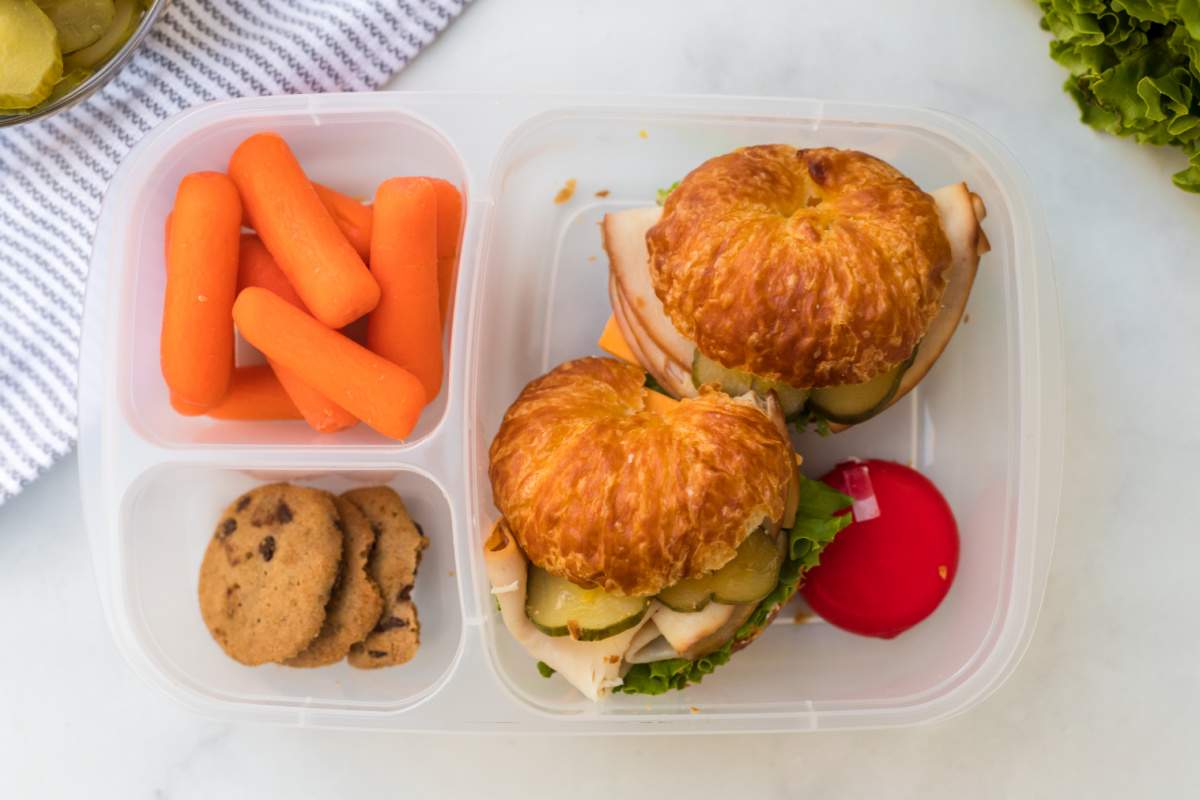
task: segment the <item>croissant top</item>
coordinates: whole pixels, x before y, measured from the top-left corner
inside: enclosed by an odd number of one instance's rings
[[[684,578],[712,572],[732,559],[738,546],[761,522],[779,520],[795,467],[791,446],[781,431],[755,403],[709,390],[662,413],[645,408],[642,369],[611,359],[585,358],[565,363],[527,385],[509,409],[491,446],[489,471],[495,502],[529,560],[546,570],[580,584],[623,595],[651,595]]]
[[[746,147],[709,160],[694,169],[666,199],[661,219],[646,234],[653,286],[674,326],[706,355],[731,368],[741,369],[800,388],[865,382],[908,358],[939,311],[952,253],[934,199],[891,165],[861,152],[833,148],[803,149],[782,145]]]

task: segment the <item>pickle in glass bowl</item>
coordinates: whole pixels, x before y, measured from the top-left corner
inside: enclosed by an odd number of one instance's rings
[[[61,77],[63,66],[58,33],[52,22],[33,0],[4,0],[0,5],[0,110],[21,110],[33,107],[48,97]]]

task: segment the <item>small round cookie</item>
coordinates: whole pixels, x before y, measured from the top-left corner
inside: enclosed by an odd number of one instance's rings
[[[342,535],[337,526],[338,514],[331,495],[315,489],[280,483],[256,488],[238,498],[223,513],[205,553],[200,570],[198,591],[201,614],[213,637],[232,658],[248,666],[290,659],[308,646],[320,632],[333,583],[337,576],[342,554]]]
[[[388,487],[380,486],[346,492],[343,497],[358,506],[376,532],[376,545],[368,566],[368,571],[383,593],[384,610],[379,622],[365,639],[351,648],[348,658],[351,666],[368,669],[402,664],[411,659],[419,647],[419,622],[416,608],[410,598],[421,552],[429,542],[409,515],[400,497]]]
[[[340,518],[340,525],[344,539],[342,566],[327,607],[325,621],[317,638],[300,654],[282,662],[289,667],[317,667],[335,663],[346,656],[352,645],[363,640],[377,624],[383,611],[383,600],[374,581],[367,573],[367,564],[375,543],[376,536],[368,520],[354,504],[342,497],[334,498]]]

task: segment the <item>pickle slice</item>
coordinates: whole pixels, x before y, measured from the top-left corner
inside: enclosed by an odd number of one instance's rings
[[[688,578],[680,581],[659,593],[658,599],[672,610],[680,612],[693,612],[703,610],[710,601],[733,605],[758,602],[768,595],[778,583],[778,577],[784,558],[784,541],[782,536],[772,537],[758,528],[740,545],[734,558],[714,573],[695,578]]]
[[[83,69],[76,69],[63,74],[62,78],[55,84],[53,90],[44,102],[48,103],[53,102],[67,95],[86,80],[93,74],[93,70]]]
[[[32,0],[4,0],[0,5],[0,110],[25,110],[37,105],[47,97],[62,74],[63,65],[57,32],[52,22]]]
[[[526,604],[526,615],[534,625],[549,636],[570,636],[576,640],[589,641],[602,640],[626,630],[641,620],[649,606],[649,598],[612,595],[598,588],[586,589],[532,565],[529,570]]]
[[[89,45],[64,57],[64,67],[69,70],[95,68],[118,50],[136,30],[140,17],[140,7],[137,0],[113,0],[114,11],[111,21],[96,41]]]
[[[50,19],[58,31],[60,48],[65,55],[88,46],[98,41],[112,23],[114,15],[114,0],[34,0]]]

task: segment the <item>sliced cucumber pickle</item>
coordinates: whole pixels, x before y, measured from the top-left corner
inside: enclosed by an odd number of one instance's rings
[[[714,360],[707,357],[697,349],[693,355],[692,376],[694,385],[698,388],[707,384],[717,384],[724,393],[736,397],[744,394],[753,389],[753,377],[750,373],[726,368]]]
[[[756,393],[765,397],[769,392],[774,391],[786,420],[793,421],[803,413],[809,397],[809,391],[805,389],[797,389],[784,383],[754,376],[753,381],[753,388]]]
[[[114,15],[114,0],[34,0],[50,19],[58,31],[60,48],[65,55],[93,44],[102,36],[112,23]]]
[[[745,371],[730,369],[703,354],[697,349],[694,355],[692,369],[693,384],[698,388],[706,384],[716,384],[724,393],[736,397],[753,390],[759,395],[765,397],[769,392],[774,391],[780,403],[785,418],[790,420],[802,412],[808,399],[807,390],[796,389],[782,382],[772,381]]]
[[[641,620],[649,606],[649,598],[620,596],[595,589],[581,587],[564,578],[553,575],[530,564],[526,602],[526,614],[530,621],[545,634],[552,636],[570,636],[575,640],[592,641],[604,639],[622,632],[637,624]]]
[[[734,605],[759,602],[776,587],[785,552],[785,542],[782,536],[772,537],[758,528],[739,547],[734,559],[715,572],[701,577],[685,579],[660,592],[658,599],[674,611],[691,612],[702,610],[711,601]]]
[[[13,111],[29,109],[45,100],[62,74],[63,66],[57,31],[52,22],[33,0],[4,0],[0,5],[0,110]]]
[[[895,395],[905,372],[913,362],[916,354],[915,349],[913,355],[900,364],[864,383],[817,388],[812,390],[809,402],[810,406],[828,421],[844,424],[852,424],[864,421],[883,410]]]
[[[114,11],[112,18],[100,36],[91,44],[68,55],[63,61],[67,70],[95,68],[122,47],[137,28],[141,14],[138,0],[114,0],[113,5]]]

